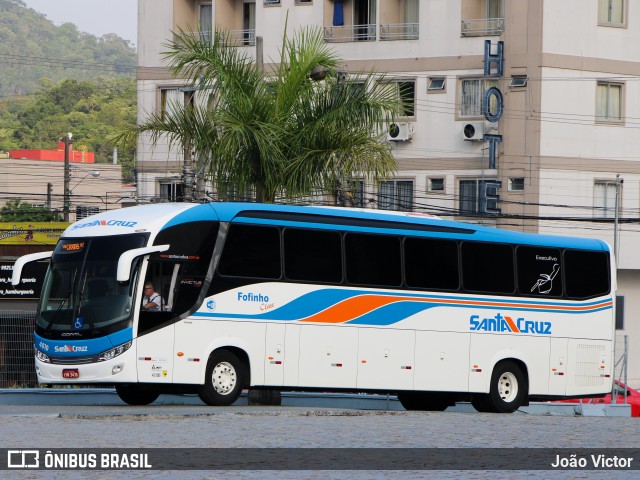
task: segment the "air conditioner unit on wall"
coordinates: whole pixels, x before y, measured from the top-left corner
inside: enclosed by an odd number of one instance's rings
[[[387,134],[387,141],[407,141],[411,140],[413,132],[413,126],[405,122],[399,122],[390,124]]]
[[[463,125],[463,139],[473,141],[482,141],[484,134],[484,127],[482,122],[474,122],[472,123],[467,123]]]

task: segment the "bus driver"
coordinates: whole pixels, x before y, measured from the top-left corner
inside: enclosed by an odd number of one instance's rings
[[[142,310],[147,311],[157,312],[161,311],[161,307],[164,303],[164,301],[159,293],[155,292],[155,290],[152,282],[146,282],[144,286],[144,293],[142,305]]]

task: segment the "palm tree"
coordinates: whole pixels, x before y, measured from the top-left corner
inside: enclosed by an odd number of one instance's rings
[[[145,122],[121,136],[120,140],[146,132],[154,145],[161,141],[195,154],[196,168],[219,186],[225,184],[245,192],[255,188],[256,201],[272,202],[279,196],[292,197],[309,194],[314,189],[336,191],[353,172],[375,178],[382,178],[394,172],[396,163],[388,144],[381,139],[384,127],[400,110],[400,101],[396,91],[372,72],[350,75],[357,81],[345,80],[346,76],[338,71],[340,59],[326,46],[320,29],[306,28],[290,38],[284,35],[279,62],[265,73],[244,50],[231,46],[231,40],[225,32],[216,32],[211,40],[180,29],[168,45],[165,57],[174,76],[189,79],[198,100],[191,105],[173,105],[164,112],[150,114]],[[326,75],[323,81],[313,81],[318,73]]]

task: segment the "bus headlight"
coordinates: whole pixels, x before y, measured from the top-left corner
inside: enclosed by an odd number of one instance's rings
[[[34,348],[36,360],[37,359],[44,363],[50,363],[50,361],[49,356],[37,349],[35,349]]]
[[[107,361],[112,359],[120,355],[129,349],[132,345],[132,341],[130,341],[103,352],[98,356],[98,361]]]

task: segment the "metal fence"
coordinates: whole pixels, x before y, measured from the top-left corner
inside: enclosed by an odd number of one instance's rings
[[[34,365],[34,355],[33,338],[35,315],[35,311],[15,310],[2,310],[0,314],[0,388],[29,388],[37,386],[37,380]]]

